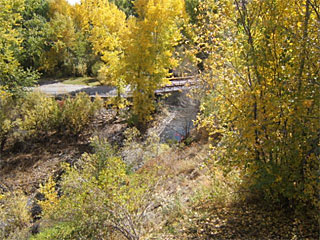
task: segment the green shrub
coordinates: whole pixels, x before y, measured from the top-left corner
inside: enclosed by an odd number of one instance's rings
[[[65,135],[75,135],[80,133],[90,122],[98,110],[102,108],[103,104],[101,99],[97,98],[92,102],[89,96],[85,93],[79,93],[75,98],[69,97],[63,100],[59,101],[40,92],[31,92],[19,97],[15,97],[0,87],[0,151],[3,150],[4,146],[9,138],[11,143],[18,141],[23,141],[37,139],[48,136],[55,133],[59,133]]]
[[[92,65],[91,70],[93,76],[97,77],[100,69],[103,65],[103,62],[99,61],[98,61]]]
[[[88,125],[90,121],[93,117],[97,110],[102,109],[102,100],[98,97],[92,102],[89,96],[85,93],[78,93],[75,98],[68,97],[63,101],[61,117],[61,122],[63,129],[72,134],[78,134]]]
[[[4,195],[0,195],[0,239],[15,239],[14,236],[20,236],[28,232],[24,230],[30,225],[31,217],[30,212],[27,206],[27,197],[21,192],[17,192],[13,193],[8,193]]]
[[[94,154],[84,154],[75,167],[65,166],[66,173],[61,183],[63,195],[58,202],[51,201],[53,192],[48,190],[46,194],[49,203],[40,203],[45,206],[43,218],[51,224],[51,229],[44,230],[48,236],[64,236],[63,234],[71,232],[70,226],[78,226],[72,229],[72,239],[77,239],[81,238],[86,239],[138,239],[142,234],[142,228],[145,219],[145,215],[152,203],[152,190],[156,182],[153,173],[127,173],[127,168],[123,161],[115,153],[110,146],[105,140],[95,139],[93,143],[96,153]],[[61,220],[68,223],[68,227],[59,228]],[[44,189],[53,189],[49,188],[44,187]]]
[[[51,97],[45,95],[39,92],[32,92],[27,95],[23,100],[24,101],[21,107],[21,120],[18,120],[19,129],[26,132],[27,137],[37,137],[43,135],[48,135],[48,132],[56,130],[58,125],[60,124],[61,113],[58,105],[55,99]]]
[[[65,224],[64,222],[58,224],[53,227],[45,229],[40,233],[30,238],[32,240],[70,240],[75,239],[75,236],[72,234],[74,233],[76,228],[75,227],[74,225],[67,222]]]
[[[12,123],[12,119],[13,105],[14,107],[12,96],[11,94],[5,91],[6,90],[0,87],[0,153],[3,148],[6,141],[9,133],[11,130],[13,125]]]
[[[63,134],[69,134],[74,135],[79,133],[87,126],[97,110],[102,107],[102,102],[100,98],[97,98],[93,103],[87,93],[79,93],[75,98],[69,97],[61,101],[57,101],[53,98],[39,92],[31,92],[23,100],[20,113],[22,118],[16,121],[20,131],[24,133],[28,138],[35,138],[41,136],[46,136],[51,132],[59,132]]]

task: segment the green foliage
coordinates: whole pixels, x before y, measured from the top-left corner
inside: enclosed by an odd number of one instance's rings
[[[46,43],[48,39],[48,32],[49,23],[48,25],[49,15],[49,4],[48,0],[27,0],[24,2],[25,6],[21,14],[22,18],[21,21],[21,25],[19,29],[20,35],[22,36],[23,40],[21,44],[22,50],[18,57],[19,61],[24,68],[32,68],[38,70],[41,66],[41,60],[44,53],[47,49]]]
[[[9,93],[4,89],[0,87],[0,153],[3,149],[4,145],[11,130],[13,126],[12,122],[13,120],[13,106],[14,106],[13,102],[12,94]]]
[[[230,168],[235,167],[242,168],[244,183],[273,202],[290,205],[298,208],[319,209],[319,166],[318,162],[319,124],[319,69],[318,52],[319,39],[317,34],[319,22],[316,12],[309,1],[225,1],[206,1],[203,6],[205,15],[201,16],[204,24],[201,28],[203,47],[210,55],[206,63],[208,74],[204,76],[213,93],[204,103],[203,123],[210,127],[212,135],[216,133],[223,133],[223,138],[215,148],[213,162],[222,164]]]
[[[60,239],[66,240],[70,240],[75,239],[73,234],[76,230],[76,226],[67,222],[63,222],[61,223],[60,223],[51,228],[44,229],[43,231],[36,235],[31,237],[30,240],[62,240]]]
[[[134,0],[109,0],[109,2],[113,3],[122,11],[126,14],[127,18],[131,16],[134,16],[135,14],[134,4]]]
[[[58,104],[54,98],[45,95],[39,92],[30,93],[24,97],[20,109],[21,118],[16,121],[18,124],[19,130],[22,130],[27,135],[23,137],[35,138],[42,136],[46,136],[52,131],[56,130],[60,123],[61,119],[61,111],[59,108]]]
[[[79,11],[79,6],[72,6],[65,0],[56,0],[50,1],[49,8],[49,16],[50,20],[47,26],[47,30],[46,50],[41,59],[41,65],[40,70],[44,71],[47,75],[74,76],[85,76],[91,72],[91,67],[97,59],[95,57],[92,53],[92,48],[89,42],[85,31],[82,31],[81,24],[81,17]]]
[[[9,193],[5,194],[0,197],[0,239],[19,239],[19,237],[25,238],[28,234],[26,230],[31,220],[31,216],[28,207],[27,209],[27,204],[28,198],[21,192],[17,192],[13,193]]]
[[[97,77],[100,69],[103,65],[103,62],[99,61],[98,61],[92,65],[91,70],[93,76],[96,77]]]
[[[90,73],[91,67],[98,58],[93,55],[91,47],[86,34],[81,29],[77,8],[69,5],[67,1],[61,0],[50,1],[46,0],[17,0],[3,1],[0,4],[2,11],[0,17],[0,30],[1,40],[0,47],[1,51],[0,66],[0,85],[9,85],[10,89],[15,89],[18,87],[29,86],[39,77],[32,71],[27,69],[39,70],[46,75],[59,74],[64,76],[69,75],[83,76]],[[9,3],[4,5],[7,1]]]
[[[190,22],[192,23],[196,23],[197,19],[198,19],[199,9],[198,10],[200,2],[199,0],[185,0],[186,10],[188,14],[190,17]]]
[[[68,97],[60,101],[57,101],[53,98],[39,92],[32,92],[18,98],[14,99],[10,93],[0,89],[0,144],[2,150],[8,138],[14,141],[38,140],[56,133],[67,136],[68,135],[76,135],[83,131],[90,123],[95,113],[103,107],[103,103],[101,99],[97,97],[93,102],[86,93],[78,93],[74,98]]]
[[[72,134],[77,134],[81,132],[90,122],[97,111],[102,108],[103,104],[102,99],[98,97],[92,102],[89,95],[85,93],[79,93],[73,98],[67,98],[61,102],[62,106],[61,107],[61,124],[64,130]]]
[[[27,95],[24,99],[24,101],[21,106],[21,118],[16,121],[18,123],[19,129],[25,132],[25,137],[34,138],[41,136],[46,136],[51,132],[59,132],[63,134],[68,134],[75,135],[79,133],[87,127],[95,113],[102,107],[102,100],[98,97],[92,102],[89,96],[85,93],[79,93],[74,98],[68,97],[58,102],[53,98],[45,95],[39,92],[35,92]]]
[[[20,25],[20,21],[22,18],[20,13],[24,8],[24,2],[19,0],[0,0],[0,7],[1,10],[0,15],[0,85],[9,87],[7,90],[13,93],[16,93],[23,89],[23,87],[31,86],[38,77],[36,73],[30,70],[24,70],[20,65],[18,60],[18,56],[22,54],[21,49],[21,43],[23,40],[19,34],[19,32],[17,29]]]
[[[93,154],[84,154],[75,167],[65,166],[65,174],[61,183],[63,195],[58,202],[50,201],[51,197],[46,197],[52,207],[45,208],[44,214],[44,218],[49,221],[51,228],[46,230],[39,235],[44,239],[48,239],[53,236],[53,239],[68,235],[67,239],[76,239],[81,238],[94,239],[98,238],[103,239],[118,239],[122,238],[131,239],[138,239],[141,234],[141,227],[144,223],[145,214],[151,204],[151,190],[155,184],[155,180],[151,173],[140,173],[128,174],[126,166],[122,160],[115,154],[110,145],[103,140],[97,139],[93,139],[93,145],[96,152]],[[60,222],[62,218],[64,222]]]

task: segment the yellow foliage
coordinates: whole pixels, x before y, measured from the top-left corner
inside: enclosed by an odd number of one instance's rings
[[[99,55],[104,64],[99,71],[99,81],[104,84],[116,86],[118,90],[115,104],[118,108],[122,107],[124,102],[121,99],[126,83],[131,86],[133,93],[133,111],[139,123],[145,123],[151,120],[151,114],[154,110],[153,102],[154,98],[154,91],[161,86],[169,82],[165,78],[169,76],[169,69],[177,66],[177,60],[173,58],[174,47],[177,45],[181,38],[180,28],[186,18],[184,0],[140,0],[133,2],[138,16],[127,19],[125,13],[121,11],[112,3],[107,0],[84,0],[81,5],[77,7],[82,24],[83,29],[89,33],[93,49],[97,55]]]
[[[141,234],[144,222],[145,214],[153,200],[152,190],[156,183],[155,173],[151,172],[139,173],[128,173],[128,168],[119,156],[118,157],[105,139],[94,138],[92,144],[95,149],[95,154],[84,153],[81,158],[74,166],[64,164],[65,173],[62,177],[61,185],[63,196],[58,200],[55,188],[55,183],[50,178],[46,185],[41,188],[47,200],[41,203],[44,209],[44,219],[54,224],[62,219],[71,226],[76,226],[70,235],[69,239],[77,239],[81,238],[90,239],[94,238],[109,239],[110,235],[117,234],[120,236],[134,236],[134,239],[138,239]],[[61,236],[64,232],[64,228],[58,228],[54,236]],[[51,239],[61,239],[58,237]]]
[[[58,105],[55,99],[39,92],[33,92],[26,95],[23,103],[20,108],[20,112],[22,116],[21,120],[16,121],[16,125],[22,130],[27,131],[29,136],[38,136],[44,133],[48,134],[48,132],[53,130],[57,127],[60,120],[60,110]]]
[[[28,198],[24,193],[20,191],[14,192],[9,192],[2,195],[0,193],[0,220],[1,224],[0,231],[0,239],[17,239],[15,234],[28,228],[31,221],[30,209],[27,208]]]
[[[184,1],[180,0],[138,0],[133,3],[138,14],[138,18],[131,18],[128,22],[129,32],[125,39],[124,51],[125,53],[124,60],[125,78],[127,83],[131,85],[133,92],[133,113],[137,118],[137,122],[144,124],[152,119],[151,114],[154,110],[154,91],[158,88],[169,82],[165,78],[170,76],[169,69],[177,66],[178,61],[173,58],[174,47],[178,44],[181,37],[180,28],[186,18],[185,12]]]
[[[56,207],[59,202],[59,200],[56,188],[56,184],[52,178],[53,177],[50,177],[45,185],[40,185],[40,190],[38,191],[44,195],[45,199],[44,201],[40,201],[38,202],[42,209],[46,214],[52,213],[56,208]]]
[[[300,203],[312,202],[313,206],[317,206],[316,194],[319,184],[314,180],[318,175],[319,167],[315,166],[316,161],[312,154],[319,154],[316,147],[319,131],[320,100],[319,77],[320,62],[318,60],[319,50],[316,46],[320,44],[317,31],[319,24],[316,14],[309,1],[278,1],[270,0],[236,1],[226,0],[218,1],[208,0],[201,3],[200,27],[198,26],[199,36],[199,51],[211,53],[205,63],[207,71],[204,78],[212,90],[203,105],[205,114],[202,115],[202,124],[206,126],[217,125],[225,131],[222,141],[216,148],[215,161],[234,166],[245,166],[243,174],[249,185],[265,192],[265,195],[274,201],[285,201]]]
[[[7,140],[7,136],[12,128],[13,126],[13,119],[12,115],[13,109],[13,98],[11,93],[9,93],[5,87],[0,86],[0,151],[2,151],[4,146],[5,141]]]
[[[125,13],[119,10],[114,4],[107,1],[99,0],[101,1],[85,0],[79,7],[78,12],[81,17],[83,30],[87,31],[90,35],[89,39],[92,44],[95,54],[101,56],[101,59],[104,64],[99,71],[98,78],[101,83],[105,85],[112,85],[117,87],[117,98],[115,98],[113,102],[117,108],[121,108],[125,102],[122,98],[122,93],[123,95],[125,84],[122,69],[122,61],[124,53],[123,50],[123,37],[128,34],[128,30],[127,26]]]

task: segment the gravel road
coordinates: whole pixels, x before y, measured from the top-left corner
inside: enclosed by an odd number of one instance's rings
[[[115,87],[109,86],[97,86],[75,85],[59,83],[53,83],[51,84],[47,84],[39,86],[34,88],[35,91],[40,91],[47,94],[57,96],[62,95],[69,94],[73,95],[79,92],[85,92],[89,95],[91,96],[95,96],[97,94],[101,96],[102,97],[109,97],[116,96],[117,92]],[[129,87],[127,87],[126,92],[129,93]]]

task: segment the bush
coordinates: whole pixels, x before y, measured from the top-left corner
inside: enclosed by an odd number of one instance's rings
[[[20,129],[28,131],[29,135],[34,136],[34,137],[43,133],[48,133],[48,131],[57,131],[64,134],[68,133],[74,135],[79,133],[87,126],[94,115],[102,106],[102,102],[100,98],[96,98],[94,102],[92,102],[89,96],[85,93],[78,93],[75,98],[69,97],[60,101],[57,101],[53,98],[48,97],[41,93],[30,93],[25,100],[27,102],[22,107],[22,117],[23,119],[20,125]]]
[[[13,103],[13,99],[11,94],[5,91],[5,89],[0,87],[0,153],[3,149],[9,133],[11,130],[13,125],[12,122],[12,116],[14,104]]]
[[[54,234],[53,240],[59,238],[55,236],[64,236],[65,233],[72,234],[65,239],[77,239],[81,238],[88,239],[138,239],[141,235],[146,213],[152,204],[152,189],[155,185],[156,181],[152,173],[138,173],[131,174],[127,173],[127,168],[123,161],[117,156],[108,143],[103,140],[95,139],[93,145],[96,151],[95,154],[84,154],[75,167],[65,166],[66,173],[64,176],[61,184],[64,195],[56,202],[51,200],[57,198],[52,197],[55,190],[51,187],[43,188],[48,190],[44,192],[47,199],[46,202],[40,203],[44,206],[44,219],[48,220],[51,225],[37,239],[48,239]],[[62,218],[64,222],[60,222]]]
[[[18,120],[19,129],[26,132],[27,137],[31,138],[46,135],[51,131],[56,130],[60,123],[61,116],[61,112],[59,108],[58,104],[54,98],[45,95],[39,92],[32,92],[27,95],[23,100],[24,101],[21,106],[21,120]]]
[[[75,98],[69,97],[61,101],[57,101],[53,98],[46,95],[40,92],[31,92],[19,97],[15,97],[2,88],[0,90],[0,151],[3,150],[4,146],[8,139],[11,139],[11,142],[31,140],[34,139],[40,139],[55,133],[59,133],[65,135],[74,135],[78,134],[86,128],[97,111],[102,108],[103,104],[101,99],[97,98],[92,102],[89,96],[84,93],[79,93]]]
[[[60,239],[67,240],[71,240],[75,239],[73,233],[76,232],[76,227],[71,222],[71,224],[67,222],[66,223],[62,222],[64,223],[60,223],[51,228],[44,229],[42,232],[32,237],[31,236],[31,240],[62,240]]]
[[[89,123],[98,109],[102,108],[102,102],[101,98],[97,98],[92,102],[89,96],[85,93],[79,93],[74,98],[68,97],[60,101],[58,101],[39,92],[34,92],[27,95],[21,108],[22,119],[19,123],[19,127],[20,129],[28,132],[28,136],[33,137],[37,137],[41,135],[47,135],[51,131],[59,132],[63,134],[69,134],[74,135],[79,134]]]
[[[89,96],[85,93],[78,93],[75,98],[69,97],[62,101],[61,108],[61,126],[63,130],[68,132],[71,134],[75,135],[79,133],[88,125],[90,121],[93,117],[97,110],[101,109],[103,105],[101,98],[98,97],[92,102]]]
[[[28,198],[21,192],[17,192],[13,193],[8,193],[0,197],[0,239],[20,239],[14,237],[17,236],[25,235],[28,233],[26,230],[29,225],[31,220],[31,216],[28,207],[27,209],[27,204]]]
[[[147,138],[143,142],[140,133],[137,128],[133,127],[134,128],[128,128],[124,133],[125,139],[123,143],[123,147],[121,149],[123,159],[128,166],[128,168],[132,171],[139,169],[142,165],[152,159],[157,157],[161,154],[169,149],[168,145],[160,142],[160,138],[155,132],[149,131]]]
[[[96,77],[98,76],[99,72],[99,71],[103,65],[103,62],[99,61],[98,61],[92,65],[91,70],[93,76]]]

